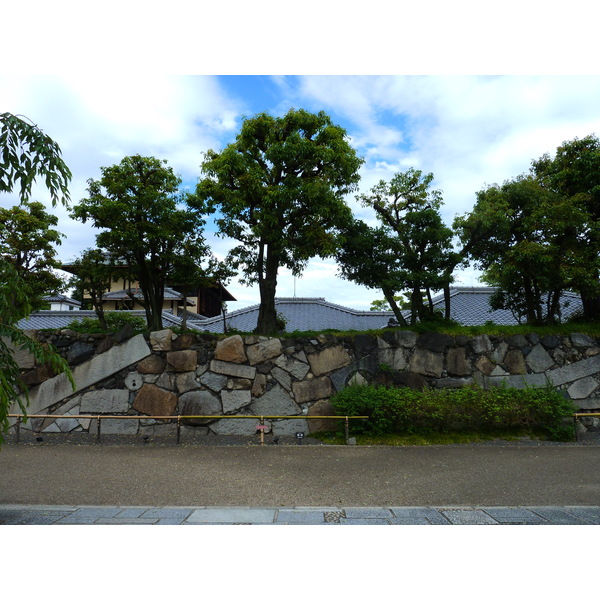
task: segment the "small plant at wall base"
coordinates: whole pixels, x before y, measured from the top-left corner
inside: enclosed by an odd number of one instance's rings
[[[381,386],[349,386],[334,396],[330,401],[338,415],[366,415],[370,419],[353,424],[353,431],[358,434],[384,435],[389,434],[411,434],[424,435],[438,433],[463,432],[483,433],[502,430],[510,434],[536,431],[556,440],[572,439],[574,426],[565,424],[574,412],[573,403],[559,392],[551,388],[528,388],[521,390],[510,388],[494,388],[487,391],[477,387],[466,387],[455,389],[435,389],[389,388]]]

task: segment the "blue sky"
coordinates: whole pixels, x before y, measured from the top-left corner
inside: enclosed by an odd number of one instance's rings
[[[476,192],[488,184],[501,183],[528,170],[531,160],[552,152],[565,140],[600,132],[600,76],[324,76],[220,76],[134,75],[86,76],[74,75],[0,76],[0,110],[27,115],[58,142],[73,173],[71,191],[73,203],[86,196],[86,179],[100,177],[100,167],[118,163],[125,156],[137,153],[164,158],[192,189],[200,174],[201,154],[210,148],[219,150],[234,139],[243,118],[264,111],[280,116],[292,107],[326,111],[336,123],[345,128],[358,154],[366,159],[361,171],[360,193],[368,192],[379,180],[391,178],[395,173],[412,167],[435,174],[434,187],[443,190],[443,219],[448,223],[473,207]],[[365,310],[381,294],[338,279],[335,261],[314,259],[302,277],[295,281],[285,270],[280,273],[278,296],[296,296],[324,297],[329,301]],[[61,260],[68,261],[93,244],[95,232],[89,226],[71,220],[65,210],[59,207],[60,229],[66,236],[58,251]],[[259,302],[258,289],[243,287],[234,280],[229,287],[238,300],[229,310]],[[232,241],[215,238],[208,232],[214,252],[222,258],[232,246]],[[357,216],[374,223],[374,214],[357,203],[353,195],[346,199]],[[457,271],[457,284],[478,285],[476,272]],[[14,204],[14,198],[4,195],[0,200],[2,207]],[[47,194],[41,187],[33,197],[46,202]]]

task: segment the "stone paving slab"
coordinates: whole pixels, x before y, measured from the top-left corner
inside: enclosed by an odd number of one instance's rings
[[[556,525],[578,525],[589,524],[584,521],[583,518],[579,518],[568,510],[567,508],[555,507],[529,507],[530,510],[544,519]]]
[[[135,524],[152,525],[313,525],[554,525],[600,525],[600,506],[589,506],[471,507],[467,506],[439,507],[266,507],[172,507],[96,506],[0,505],[0,525],[131,525]]]
[[[522,508],[486,508],[485,512],[495,520],[500,523],[507,524],[542,524],[547,521],[530,510]]]
[[[481,510],[475,509],[453,509],[451,510],[443,510],[442,513],[452,524],[459,525],[495,525],[499,522]]]

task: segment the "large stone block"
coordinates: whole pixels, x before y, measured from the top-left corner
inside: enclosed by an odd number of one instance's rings
[[[587,335],[580,333],[572,333],[571,336],[571,340],[574,346],[584,348],[590,347],[596,345],[593,339]]]
[[[102,419],[100,427],[101,427],[101,433],[109,435],[113,434],[124,435],[133,435],[137,434],[139,426],[139,419],[114,419]],[[89,433],[96,436],[97,432],[98,423],[97,419],[92,419],[89,428]]]
[[[171,351],[173,333],[170,329],[166,329],[166,330],[151,332],[149,337],[151,348],[155,351]]]
[[[271,374],[276,381],[289,392],[291,390],[292,382],[290,374],[279,367],[275,366],[271,371]]]
[[[223,412],[220,400],[208,390],[195,390],[186,393],[180,396],[178,406],[178,411],[180,415],[201,415],[206,416],[221,415]],[[203,425],[209,423],[212,419],[186,419],[181,421],[193,425]]]
[[[248,357],[249,365],[256,365],[265,361],[276,357],[283,353],[283,349],[280,340],[276,338],[270,338],[259,341],[258,343],[247,346],[246,352]]]
[[[301,411],[297,404],[292,400],[288,392],[279,385],[277,384],[258,398],[254,399],[250,406],[251,412],[256,415],[270,416],[279,415],[291,415],[300,414]]]
[[[427,376],[441,377],[443,370],[443,354],[435,352],[422,348],[416,348],[410,360],[410,370],[416,373]]]
[[[166,366],[166,362],[164,358],[156,354],[152,354],[140,362],[139,362],[136,368],[139,374],[159,374],[163,372]]]
[[[180,350],[185,350],[190,348],[194,342],[195,338],[194,334],[190,333],[182,333],[173,338],[171,345],[171,350],[177,351]]]
[[[219,435],[252,435],[257,433],[256,425],[259,425],[259,418],[229,418],[227,419],[222,419],[210,424],[209,427],[212,432]]]
[[[306,355],[303,352],[298,354],[298,359],[282,355],[275,361],[275,365],[287,372],[293,377],[298,380],[303,380],[310,369],[307,363]]]
[[[554,362],[552,358],[544,348],[542,344],[538,342],[532,349],[525,358],[525,360],[530,369],[535,373],[542,373],[554,365]]]
[[[133,405],[134,409],[143,414],[161,416],[166,416],[174,414],[178,399],[174,393],[163,389],[153,384],[144,384],[136,395]]]
[[[115,346],[106,352],[95,356],[89,361],[77,366],[72,369],[73,378],[77,387],[74,391],[66,375],[63,373],[44,382],[36,388],[30,391],[30,402],[28,410],[29,414],[35,414],[89,387],[138,362],[151,354],[143,335],[137,335],[121,345]],[[20,412],[15,403],[10,411]]]
[[[418,338],[418,334],[414,332],[410,331],[398,331],[394,333],[398,345],[405,348],[413,348],[415,345]]]
[[[388,348],[379,350],[379,361],[380,365],[387,365],[393,370],[399,371],[404,370],[407,366],[406,350],[402,348]]]
[[[562,385],[590,375],[594,375],[600,373],[600,356],[596,356],[588,359],[581,360],[547,372],[547,377],[554,386]]]
[[[328,398],[333,394],[333,388],[329,377],[322,377],[293,383],[292,388],[295,400],[298,404]]]
[[[466,350],[463,346],[458,348],[449,348],[447,352],[447,370],[449,374],[461,376],[468,375],[471,373],[471,369],[466,357]]]
[[[304,419],[289,419],[287,420],[277,420],[272,422],[271,431],[273,435],[284,436],[293,436],[297,433],[301,432],[307,435],[309,432],[308,420]]]
[[[527,368],[526,364],[525,359],[520,349],[513,349],[508,351],[504,359],[504,364],[508,370],[510,374],[514,375],[527,373]]]
[[[76,365],[81,363],[88,359],[94,355],[94,345],[78,341],[72,344],[67,355],[67,360],[70,365]]]
[[[201,384],[196,378],[196,372],[187,372],[176,375],[175,380],[176,389],[179,394],[181,394],[197,389],[201,388]]]
[[[178,351],[174,351],[168,352],[166,357],[168,365],[176,372],[186,372],[195,371],[197,367],[197,352],[192,350],[180,350]]]
[[[245,365],[241,365],[233,363],[229,363],[222,361],[212,360],[210,364],[210,370],[214,373],[225,375],[232,377],[248,379],[254,379],[256,372],[256,367]]]
[[[327,348],[321,351],[309,355],[308,360],[312,371],[315,376],[323,375],[344,367],[353,362],[353,358],[346,350],[343,346],[338,345]]]
[[[200,376],[200,383],[211,390],[215,392],[220,392],[227,384],[227,376],[215,373],[209,371]]]
[[[251,390],[223,390],[221,393],[221,397],[223,408],[223,412],[226,414],[236,413],[240,408],[247,406],[251,403],[252,399]]]
[[[18,346],[15,346],[9,338],[3,336],[2,340],[6,345],[13,356],[14,360],[21,370],[32,369],[35,365],[35,357],[26,349],[22,349]],[[28,337],[33,337],[33,332],[25,332]]]
[[[219,341],[216,346],[215,353],[215,359],[227,362],[236,363],[244,363],[248,360],[244,348],[244,344],[241,336],[235,335]]]
[[[487,356],[483,355],[478,357],[475,363],[476,368],[480,371],[485,375],[490,375],[496,366]]]
[[[481,354],[492,351],[493,347],[492,343],[488,335],[482,334],[483,335],[476,336],[471,339],[470,344],[473,350],[477,354]]]
[[[570,397],[575,400],[580,400],[588,397],[598,388],[599,384],[593,377],[589,376],[579,380],[570,385],[567,391]]]
[[[436,332],[428,332],[420,335],[416,343],[418,347],[426,349],[434,352],[441,353],[445,352],[446,349],[454,345],[454,340],[452,336]]]
[[[337,419],[311,419],[313,418],[307,420],[308,426],[311,433],[320,432],[335,432],[337,429],[340,421]],[[336,416],[335,410],[328,400],[319,400],[312,405],[309,409],[307,415],[311,417],[324,416]]]
[[[258,397],[262,395],[266,390],[266,375],[259,373],[257,373],[252,386],[251,391],[253,397]]]
[[[80,412],[84,414],[126,413],[130,407],[129,402],[129,391],[126,389],[101,389],[94,390],[84,393],[81,397]]]

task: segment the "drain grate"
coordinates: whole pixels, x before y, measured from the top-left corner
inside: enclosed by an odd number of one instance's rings
[[[328,523],[335,523],[340,524],[340,519],[346,516],[344,511],[327,511],[323,513],[324,515],[324,521]]]

